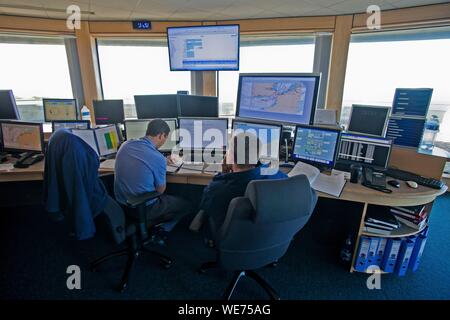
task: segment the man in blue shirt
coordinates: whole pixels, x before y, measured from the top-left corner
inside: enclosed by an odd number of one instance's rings
[[[166,186],[166,170],[167,160],[158,150],[166,141],[170,132],[170,129],[166,122],[160,119],[154,119],[148,125],[145,137],[139,139],[126,141],[120,148],[116,156],[114,188],[116,200],[124,205],[130,196],[138,196],[147,192],[156,191],[162,194],[159,198],[149,203],[147,211],[147,218],[150,223],[155,224],[168,221],[172,222],[164,225],[165,231],[170,231],[177,222],[185,215],[191,213],[191,205],[186,201],[178,197],[165,194]]]
[[[227,212],[228,206],[232,199],[236,197],[243,196],[249,182],[253,180],[270,179],[282,179],[287,178],[286,174],[278,170],[274,172],[256,161],[259,157],[260,140],[248,133],[243,133],[233,137],[233,146],[228,150],[232,152],[227,157],[232,163],[230,164],[224,163],[222,173],[217,174],[205,189],[204,189],[200,205],[200,212],[198,216],[200,220],[207,219],[207,228],[208,238],[212,239],[217,231],[223,223]],[[251,141],[256,141],[256,150],[251,145]],[[195,229],[195,221],[190,229]],[[237,147],[243,144],[243,149]],[[241,144],[237,141],[245,141]]]

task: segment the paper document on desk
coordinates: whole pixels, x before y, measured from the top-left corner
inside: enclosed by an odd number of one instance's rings
[[[115,159],[110,159],[106,160],[100,163],[100,168],[103,169],[114,169],[115,167]]]
[[[204,170],[205,173],[211,173],[213,174],[222,172],[222,164],[220,163],[210,163],[212,164],[207,164],[206,168]]]
[[[10,163],[6,163],[8,164],[0,164],[0,171],[9,171],[14,169],[14,164]]]
[[[203,169],[204,165],[203,163],[198,164],[194,163],[186,163],[185,161],[181,167],[178,172],[179,173],[188,173],[190,174],[195,173],[199,174],[203,173]]]
[[[298,162],[294,167],[288,174],[289,177],[295,176],[301,174],[306,175],[309,181],[312,188],[318,191],[332,195],[336,197],[339,197],[346,182],[343,174],[332,175],[328,175],[322,174],[316,167],[302,162]]]

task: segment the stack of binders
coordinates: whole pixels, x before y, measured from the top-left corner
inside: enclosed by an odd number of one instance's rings
[[[397,220],[395,216],[385,208],[381,207],[378,207],[377,210],[368,211],[365,220],[365,231],[376,234],[385,235],[390,235],[393,230],[399,228],[400,225]]]
[[[404,238],[384,238],[361,236],[354,267],[355,271],[365,272],[370,268],[377,267],[381,270],[387,273],[394,273],[400,276],[406,275],[408,268],[414,272],[417,271],[419,266],[426,242],[428,231],[428,226],[423,231],[416,235]]]
[[[400,223],[405,225],[416,230],[422,230],[426,226],[428,218],[428,210],[426,205],[419,205],[421,206],[403,207],[391,207],[390,211],[397,219]]]

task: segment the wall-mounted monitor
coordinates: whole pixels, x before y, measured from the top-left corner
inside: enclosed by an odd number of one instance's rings
[[[320,74],[240,74],[239,79],[236,114],[239,118],[250,118],[284,123],[303,124],[313,124],[318,92],[320,81]]]
[[[212,25],[210,26],[172,27],[167,28],[167,33],[169,53],[170,67],[171,71],[194,71],[217,70],[239,70],[239,25]]]

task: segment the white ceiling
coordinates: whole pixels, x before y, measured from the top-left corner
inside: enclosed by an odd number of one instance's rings
[[[88,20],[129,20],[138,19],[161,20],[224,20],[258,18],[331,15],[348,14],[365,12],[369,5],[378,5],[383,10],[439,3],[444,3],[450,1],[428,0],[77,0],[73,1],[65,0],[0,0],[0,14],[67,19],[66,8],[72,4],[78,5],[82,11],[82,18]]]

